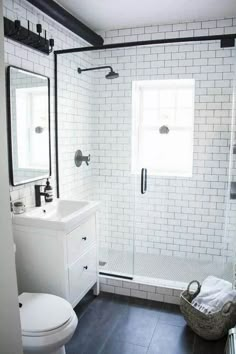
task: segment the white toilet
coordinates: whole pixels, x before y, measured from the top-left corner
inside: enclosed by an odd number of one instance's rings
[[[54,295],[39,293],[23,293],[19,296],[21,324],[22,330],[22,338],[24,354],[30,354],[34,353],[43,354],[65,354],[65,349],[64,345],[70,340],[77,326],[78,320],[76,315],[70,303],[62,298]]]

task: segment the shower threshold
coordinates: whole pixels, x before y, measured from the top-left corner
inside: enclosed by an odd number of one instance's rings
[[[233,276],[233,267],[231,263],[224,264],[223,262],[212,262],[194,259],[167,256],[151,254],[137,253],[133,256],[133,253],[128,251],[121,251],[109,249],[102,249],[100,252],[100,258],[105,264],[104,266],[100,266],[99,269],[101,276],[115,278],[121,278],[121,280],[128,280],[136,283],[154,286],[179,290],[185,289],[190,281],[197,280],[201,282],[209,275],[213,275],[227,280],[232,282]]]

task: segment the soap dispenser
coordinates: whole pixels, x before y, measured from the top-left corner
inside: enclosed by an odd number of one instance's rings
[[[44,189],[45,196],[45,200],[46,204],[48,202],[52,202],[53,200],[53,189],[51,185],[50,184],[49,179],[47,179],[46,185]]]

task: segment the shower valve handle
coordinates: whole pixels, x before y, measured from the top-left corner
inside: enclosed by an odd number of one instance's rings
[[[74,160],[76,166],[79,167],[81,166],[82,162],[85,162],[88,167],[90,160],[90,154],[86,156],[83,156],[82,152],[81,150],[77,150],[75,153]]]

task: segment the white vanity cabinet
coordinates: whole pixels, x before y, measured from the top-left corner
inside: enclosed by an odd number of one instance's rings
[[[74,229],[67,231],[61,230],[59,226],[57,230],[51,228],[38,226],[30,225],[24,225],[21,219],[13,218],[13,229],[16,246],[16,263],[19,292],[39,292],[55,294],[68,300],[74,307],[93,286],[96,294],[99,292],[97,242],[97,233],[96,212],[93,212],[80,219],[78,223],[73,225]]]

